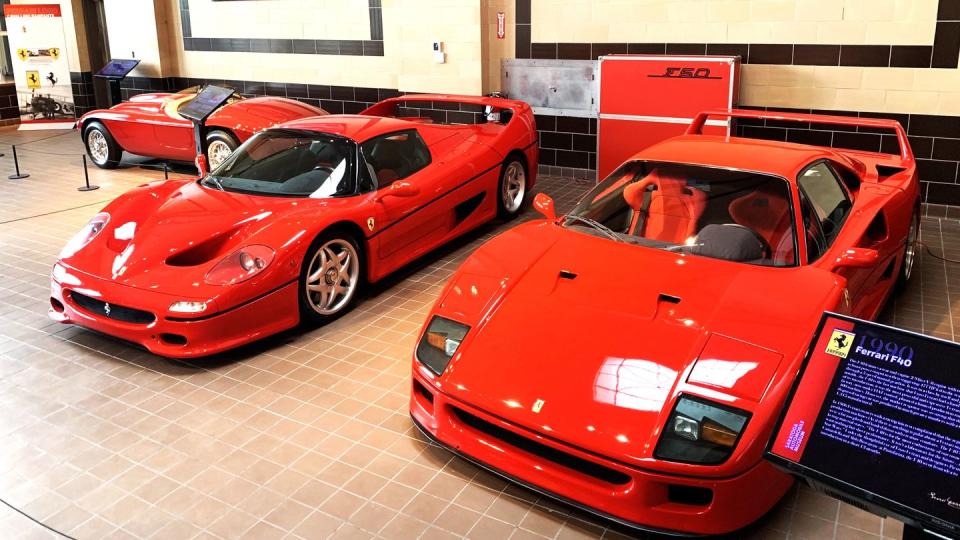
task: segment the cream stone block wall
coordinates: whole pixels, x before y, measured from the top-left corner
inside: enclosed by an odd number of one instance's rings
[[[484,63],[482,35],[485,29],[481,19],[481,0],[383,0],[384,56],[351,56],[183,51],[180,30],[178,0],[165,0],[171,12],[173,30],[168,38],[173,44],[170,74],[189,77],[389,88],[415,92],[443,92],[479,95],[483,90]],[[250,2],[218,2],[215,9],[244,7],[229,16],[225,14],[197,25],[198,15],[192,11],[210,0],[190,0],[193,35],[201,37],[257,37],[249,30],[258,25],[259,8],[272,10],[281,2],[299,4],[305,33],[296,37],[315,39],[370,39],[367,0],[282,0]],[[325,22],[313,15],[332,2],[340,5],[344,19]],[[434,41],[443,41],[446,64],[433,64],[432,45]],[[308,24],[333,24],[340,27],[335,35]],[[127,22],[135,29],[145,23],[131,21]]]
[[[236,37],[250,38],[325,39],[364,40],[370,39],[368,10],[369,0],[286,0],[227,2],[215,2],[211,0],[190,0],[192,31],[194,36],[227,38]]]
[[[749,43],[794,43],[931,45],[934,34],[938,0],[532,0],[533,42],[642,42]]]
[[[110,46],[110,56],[114,58],[137,58],[141,62],[131,74],[132,76],[157,77],[165,75],[161,62],[157,20],[153,0],[103,0]]]
[[[932,45],[935,36],[938,0],[532,0],[532,42],[643,43],[745,43],[751,44]],[[743,66],[741,101],[742,105],[951,115],[960,113],[960,69],[876,68],[747,64]]]

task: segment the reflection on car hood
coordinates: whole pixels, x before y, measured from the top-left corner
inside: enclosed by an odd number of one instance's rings
[[[245,195],[202,187],[196,182],[167,181],[151,184],[124,194],[105,209],[111,216],[107,227],[88,245],[77,253],[63,257],[63,262],[77,270],[132,287],[155,289],[162,287],[169,292],[187,294],[202,283],[204,275],[220,258],[256,238],[272,227],[288,226],[291,235],[295,232],[298,214],[309,208],[315,213],[326,201]],[[205,256],[185,257],[184,253],[210,242],[218,243]],[[285,234],[273,234],[274,238],[284,238]]]
[[[468,335],[459,357],[447,368],[443,388],[459,399],[525,427],[599,453],[623,449],[615,458],[638,463],[649,460],[678,384],[685,380],[711,332],[732,336],[793,357],[807,345],[803,329],[813,330],[825,300],[837,283],[830,275],[816,269],[758,267],[677,254],[612,241],[550,225],[526,225],[524,253],[536,253],[543,244],[549,246],[509,288],[491,315]],[[509,232],[478,251],[497,253],[499,260],[511,260]],[[776,299],[790,290],[791,300],[788,310]],[[777,358],[778,354],[758,354],[757,358]],[[532,405],[540,400],[543,407],[535,413]],[[778,273],[781,279],[771,280],[771,273]],[[539,235],[530,232],[540,226]]]

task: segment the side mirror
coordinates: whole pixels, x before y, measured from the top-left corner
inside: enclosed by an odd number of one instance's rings
[[[540,192],[534,198],[533,205],[536,210],[540,213],[548,220],[552,222],[556,222],[557,218],[554,204],[554,200],[547,194]]]
[[[205,155],[199,154],[195,159],[195,164],[198,170],[200,178],[207,176],[210,171],[208,162]]]
[[[851,248],[842,253],[835,261],[833,266],[833,270],[844,268],[862,268],[874,266],[879,259],[879,253],[876,249],[860,248]]]
[[[418,195],[420,192],[419,188],[408,182],[398,181],[387,187],[377,199],[378,202],[389,196],[406,197],[412,197]]]

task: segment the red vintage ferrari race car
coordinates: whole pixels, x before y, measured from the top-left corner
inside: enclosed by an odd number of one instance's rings
[[[100,168],[116,168],[120,162],[123,151],[139,155],[170,160],[192,162],[196,154],[193,124],[177,112],[193,100],[202,88],[195,86],[176,93],[151,93],[138,95],[109,109],[94,110],[82,116],[77,123],[91,161]],[[211,167],[216,167],[235,149],[254,134],[277,124],[298,119],[329,114],[322,109],[290,99],[277,97],[244,98],[235,94],[206,120],[204,134],[208,146],[207,155]]]
[[[538,161],[537,135],[532,110],[525,103],[508,99],[436,95],[418,95],[385,100],[359,115],[322,116],[289,122],[253,136],[209,174],[199,179],[152,182],[127,192],[105,207],[66,245],[53,269],[50,317],[60,322],[73,323],[139,344],[157,354],[170,357],[190,357],[216,353],[295,326],[300,321],[323,323],[347,311],[365,283],[376,281],[432,249],[498,216],[515,217],[535,180]],[[483,122],[472,124],[440,124],[425,118],[398,118],[410,101],[418,108],[473,109]]]
[[[764,449],[822,312],[829,310],[868,319],[875,318],[897,281],[910,277],[917,243],[919,194],[916,166],[903,128],[893,121],[734,110],[710,113],[714,116],[839,124],[895,131],[900,147],[899,156],[796,144],[701,135],[708,114],[699,115],[685,134],[641,151],[588,193],[570,214],[557,219],[551,198],[539,193],[533,203],[548,219],[525,223],[494,238],[474,252],[451,279],[426,321],[414,356],[410,414],[422,431],[446,447],[516,482],[629,526],[669,533],[718,534],[739,530],[769,511],[791,485],[791,478],[762,459]]]

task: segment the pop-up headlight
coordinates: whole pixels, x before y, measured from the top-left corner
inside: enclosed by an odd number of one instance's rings
[[[682,395],[677,401],[676,405],[668,420],[654,453],[655,458],[670,461],[701,464],[720,464],[730,457],[750,416],[748,412],[713,403],[704,399],[686,395]]]
[[[418,360],[434,373],[438,375],[442,374],[459,347],[470,327],[436,315],[430,322],[417,347],[416,354]]]

